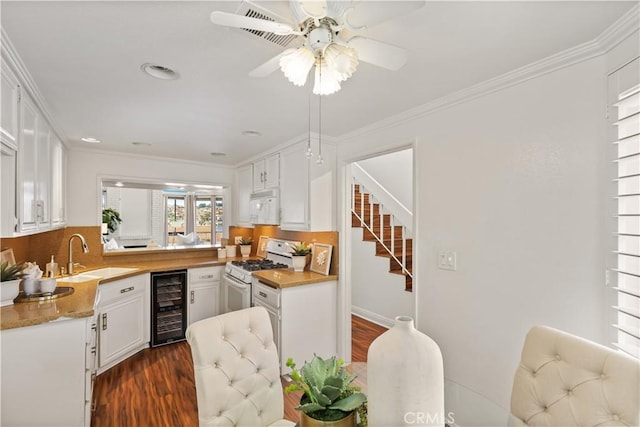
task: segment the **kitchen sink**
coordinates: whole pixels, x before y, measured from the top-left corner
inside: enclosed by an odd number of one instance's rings
[[[90,280],[94,280],[101,279],[104,277],[86,274],[77,274],[79,275],[70,276],[66,276],[59,279],[57,280],[60,282],[74,283],[85,282]]]
[[[79,274],[79,276],[93,276],[104,279],[113,277],[132,272],[139,270],[138,268],[116,267],[106,267],[98,269],[87,271]]]
[[[139,270],[138,268],[114,267],[105,267],[103,268],[97,269],[83,272],[72,276],[66,276],[59,279],[60,282],[77,283],[92,280],[107,279]]]

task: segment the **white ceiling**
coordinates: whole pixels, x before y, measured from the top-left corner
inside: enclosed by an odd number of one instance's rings
[[[236,12],[241,1],[69,1],[1,1],[1,25],[34,79],[62,136],[70,145],[234,165],[259,153],[307,133],[309,82],[305,88],[295,87],[278,71],[265,78],[249,78],[248,72],[284,49],[240,30],[215,26],[208,18],[213,10]],[[408,62],[400,71],[389,71],[363,62],[339,93],[322,98],[322,134],[336,137],[596,38],[638,1],[570,1],[428,2],[418,11],[358,32],[366,36],[408,49]],[[150,78],[139,70],[147,61],[175,69],[182,77],[177,81],[166,81]],[[286,1],[261,1],[259,5],[290,18]],[[103,143],[90,145],[79,140],[84,136],[98,137]],[[259,130],[261,137],[242,136],[242,130]],[[147,142],[152,146],[133,146],[132,141]],[[225,157],[211,157],[210,152],[225,152]],[[311,130],[318,130],[315,111]],[[317,96],[312,99],[317,109]]]

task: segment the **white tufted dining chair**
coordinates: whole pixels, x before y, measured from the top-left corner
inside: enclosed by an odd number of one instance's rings
[[[192,352],[197,398],[199,422],[200,426],[245,426],[249,427],[268,426],[293,426],[294,423],[283,419],[284,405],[277,350],[274,342],[271,324],[266,310],[261,307],[254,307],[225,314],[195,322],[186,330],[186,336]]]
[[[549,327],[535,326],[528,332],[522,352],[521,361],[515,375],[511,399],[511,412],[510,425],[553,426],[639,426],[640,408],[640,361],[623,353],[570,334]]]

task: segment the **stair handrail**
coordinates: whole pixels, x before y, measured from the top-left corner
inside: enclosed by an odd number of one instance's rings
[[[412,212],[381,184],[361,167],[358,163],[353,163],[351,170],[353,179],[367,189],[368,193],[373,197],[406,228],[409,234],[412,235],[413,216]]]

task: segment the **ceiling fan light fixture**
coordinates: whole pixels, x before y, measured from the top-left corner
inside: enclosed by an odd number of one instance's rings
[[[328,66],[326,61],[321,56],[317,61],[315,69],[315,77],[313,93],[317,95],[330,95],[340,90],[341,88],[340,81],[336,73]]]
[[[358,64],[358,55],[354,48],[333,43],[326,47],[323,57],[326,62],[327,67],[332,70],[336,77],[340,81],[345,81],[354,74]]]
[[[279,62],[281,70],[290,82],[297,86],[305,86],[309,72],[315,62],[315,57],[312,51],[308,47],[304,46],[297,49],[289,54],[282,57]]]

